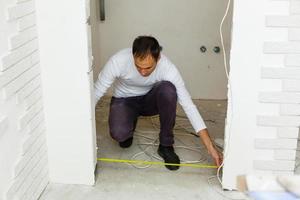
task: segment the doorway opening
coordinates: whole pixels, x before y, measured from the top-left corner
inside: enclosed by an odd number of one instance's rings
[[[105,21],[100,21],[100,7],[99,2],[95,2],[93,7],[97,8],[92,15],[94,19],[92,26],[92,34],[94,62],[95,67],[94,74],[94,81],[109,58],[121,49],[130,48],[134,39],[140,35],[150,35],[156,37],[163,48],[163,52],[178,68],[187,88],[205,123],[212,139],[215,143],[219,151],[223,151],[224,132],[227,109],[227,78],[224,66],[224,60],[219,28],[227,7],[227,2],[212,1],[208,2],[192,0],[188,3],[177,0],[157,1],[142,1],[134,0],[122,1],[113,0],[105,2]],[[159,116],[147,117],[139,117],[132,146],[125,150],[120,148],[117,142],[110,137],[108,123],[109,109],[112,92],[108,91],[106,95],[97,104],[96,111],[98,158],[105,157],[126,160],[136,160],[163,161],[157,154],[159,131]],[[175,143],[175,150],[181,159],[181,163],[213,163],[200,139],[195,133],[182,108],[178,104],[176,122],[174,129]],[[174,180],[164,167],[158,167],[153,165],[101,163],[100,167],[102,172],[100,180],[106,179],[105,173],[115,175],[116,180],[121,181],[119,177],[131,175],[130,181],[139,182],[141,177],[148,172],[149,183],[154,183],[157,175],[161,177],[165,176],[166,184]],[[219,182],[217,178],[207,179],[215,174],[216,170],[206,169],[180,168],[177,174],[181,173],[183,185],[198,183],[193,181],[195,174],[202,174],[201,181],[215,185]],[[229,54],[231,39],[232,6],[223,25],[224,46],[226,53],[227,66],[229,66]]]

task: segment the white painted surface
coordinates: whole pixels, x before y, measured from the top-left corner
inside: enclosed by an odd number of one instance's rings
[[[291,41],[298,40],[299,42],[300,38],[300,28],[293,28],[289,30],[289,38]]]
[[[113,0],[105,1],[106,19],[104,22],[99,22],[99,5],[95,6],[93,12],[97,12],[97,20],[93,19],[93,43],[95,62],[95,76],[97,76],[100,70],[104,65],[108,58],[121,49],[132,46],[133,39],[139,35],[151,35],[155,36],[163,47],[163,51],[179,69],[193,98],[216,99],[227,99],[227,82],[223,64],[223,57],[221,53],[216,54],[212,51],[214,46],[221,46],[219,31],[219,25],[224,14],[227,3],[227,1],[212,0],[208,1],[191,0],[187,2],[178,0],[154,0],[150,1],[142,0],[129,0],[123,1]],[[224,24],[224,30],[225,48],[229,52],[230,36],[230,28],[231,16],[230,12],[228,17]],[[199,48],[203,45],[207,47],[207,53],[201,53]]]
[[[297,139],[285,139],[279,138],[281,139],[255,139],[255,148],[260,149],[297,149]]]
[[[300,59],[299,54],[290,54],[292,55],[287,55],[285,59],[286,65],[289,66],[295,66],[299,67],[300,65]]]
[[[231,66],[230,79],[231,87],[229,93],[228,113],[227,120],[225,138],[226,143],[225,159],[225,163],[223,171],[223,188],[230,189],[236,189],[236,176],[241,174],[272,173],[291,174],[295,166],[295,155],[297,143],[298,130],[300,125],[300,117],[290,111],[299,103],[299,93],[297,90],[293,91],[287,91],[286,88],[293,88],[294,82],[287,82],[283,85],[281,80],[295,80],[300,78],[297,68],[287,68],[290,66],[299,66],[296,54],[299,53],[299,41],[290,37],[288,33],[290,29],[299,26],[296,16],[289,16],[291,8],[289,1],[256,0],[248,2],[240,1],[234,1],[233,25],[231,57]],[[284,157],[288,157],[288,161],[284,161]]]
[[[280,161],[262,160],[258,160],[260,161],[255,160],[253,163],[254,165],[253,167],[259,170],[267,170],[276,171],[274,170],[283,171],[292,171],[294,169],[295,165],[295,161]]]
[[[279,128],[277,129],[278,137],[285,138],[298,138],[299,130],[300,129],[296,127],[290,128],[282,127],[284,128]]]
[[[89,49],[86,20],[87,20],[85,2],[81,0],[71,0],[61,1],[57,0],[47,1],[37,0],[37,19],[42,71],[42,79],[46,118],[47,136],[47,141],[49,156],[49,172],[51,181],[61,183],[81,184],[94,185],[94,172],[96,161],[96,148],[94,118],[94,105],[91,93],[93,93],[91,85],[93,82],[90,78],[88,73],[90,69],[88,53]]]
[[[295,160],[296,156],[296,152],[292,150],[276,150],[275,153],[275,159],[284,160]]]
[[[260,65],[262,58],[261,52],[262,52],[263,41],[262,37],[264,24],[264,10],[266,1],[256,0],[254,1],[234,1],[233,25],[231,57],[231,62],[230,81],[231,85],[228,102],[227,120],[225,138],[225,152],[223,182],[223,188],[232,189],[236,188],[236,175],[249,173],[253,172],[252,161],[254,154],[254,134],[257,128],[256,123],[256,113],[259,106],[257,99],[260,79],[259,75],[260,71]],[[248,34],[250,32],[253,34]]]
[[[45,127],[43,119],[44,114],[42,97],[41,93],[35,93],[35,91],[41,91],[41,82],[39,78],[40,70],[39,63],[38,44],[36,38],[35,16],[31,14],[35,10],[34,5],[35,1],[31,0],[17,3],[15,0],[2,0],[0,4],[0,91],[1,95],[0,100],[0,194],[0,199],[37,199],[49,181],[48,174],[48,165],[47,148],[45,138]],[[6,21],[8,15],[10,20]],[[16,103],[17,96],[20,97]]]
[[[295,92],[300,92],[300,80],[283,80],[283,89],[284,91]]]
[[[284,115],[298,115],[299,117],[300,113],[300,105],[298,104],[282,104],[280,110],[281,114]]]

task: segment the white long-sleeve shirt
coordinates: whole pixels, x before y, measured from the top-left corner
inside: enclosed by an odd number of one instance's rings
[[[114,89],[113,96],[118,98],[123,97],[141,96],[150,91],[154,84],[160,81],[170,81],[176,88],[179,103],[182,107],[193,127],[196,132],[206,128],[205,124],[202,118],[185,87],[184,82],[179,72],[176,67],[167,57],[162,54],[153,72],[147,77],[140,75],[134,63],[134,59],[132,54],[132,50],[128,48],[120,51],[111,57],[100,73],[97,80],[94,85],[95,89],[95,102],[98,102],[100,98],[104,95],[108,88],[114,83]]]

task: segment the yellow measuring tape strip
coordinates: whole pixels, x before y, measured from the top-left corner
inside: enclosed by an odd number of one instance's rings
[[[214,165],[196,164],[190,164],[186,163],[180,164],[168,163],[153,161],[134,160],[125,160],[121,159],[103,158],[99,158],[96,160],[106,162],[124,163],[141,164],[161,165],[181,166],[187,167],[200,168],[218,168],[218,167]]]

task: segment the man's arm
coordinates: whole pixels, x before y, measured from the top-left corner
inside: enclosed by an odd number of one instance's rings
[[[179,104],[181,105],[184,111],[193,127],[195,131],[200,137],[208,152],[211,155],[215,162],[217,166],[220,166],[222,162],[222,158],[221,154],[217,151],[210,137],[203,119],[202,118],[199,112],[193,102],[189,94],[189,93],[185,87],[184,82],[180,74],[177,69],[170,61],[166,61],[169,66],[169,71],[166,76],[166,79],[170,81],[175,85],[177,92]]]
[[[96,105],[100,98],[105,94],[107,90],[112,84],[117,76],[120,74],[118,70],[117,65],[113,59],[111,58],[106,64],[101,72],[99,73],[98,78],[94,85],[95,99],[95,105]]]
[[[217,151],[215,146],[212,141],[207,130],[208,129],[203,129],[198,132],[198,134],[200,137],[203,143],[208,151],[208,152],[212,157],[214,160],[214,161],[218,167],[222,164],[223,160],[221,153]]]

